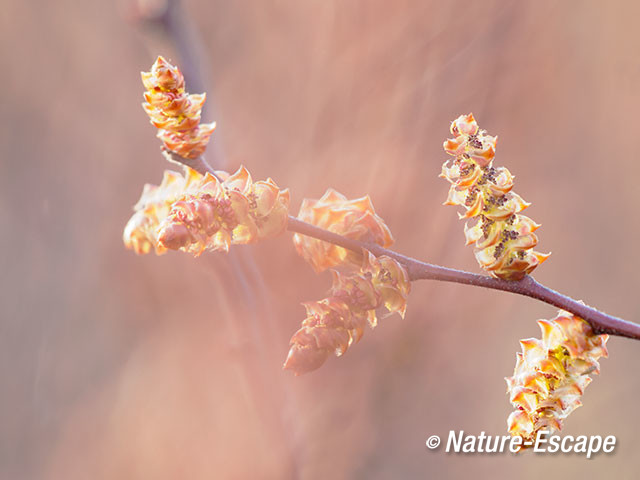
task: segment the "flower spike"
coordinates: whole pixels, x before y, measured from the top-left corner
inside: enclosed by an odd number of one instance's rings
[[[159,243],[157,233],[159,225],[167,218],[174,202],[179,198],[189,192],[195,191],[204,176],[186,166],[184,176],[177,172],[166,170],[160,185],[146,184],[139,200],[134,207],[135,213],[128,222],[124,230],[123,239],[125,246],[140,255],[149,253],[153,248],[158,256],[166,252],[166,247]]]
[[[157,135],[163,142],[165,147],[183,157],[191,159],[197,158],[203,154],[216,124],[200,124],[201,112],[207,94],[186,94],[184,78],[179,69],[168,62],[160,55],[149,72],[141,72],[142,81],[145,88],[143,108],[149,116],[151,123],[159,130]]]
[[[165,253],[167,249],[180,250],[199,255],[205,250],[219,250],[228,251],[230,245],[252,243],[279,234],[285,229],[288,215],[289,191],[279,189],[273,180],[253,182],[248,171],[243,167],[230,177],[226,172],[216,172],[216,176],[209,174],[203,176],[188,168],[184,178],[175,172],[166,172],[162,184],[158,187],[147,185],[136,207],[136,212],[127,224],[123,237],[126,246],[141,254],[147,253],[154,247],[157,254]]]
[[[540,225],[519,213],[531,205],[512,191],[513,183],[513,175],[505,167],[493,167],[497,137],[488,136],[484,130],[480,130],[476,121],[472,114],[462,115],[451,123],[451,132],[456,138],[446,140],[443,146],[445,151],[454,158],[444,163],[440,176],[445,178],[452,184],[445,205],[457,205],[465,207],[465,212],[459,218],[470,219],[474,218],[478,220],[472,227],[465,223],[465,236],[467,245],[475,243],[475,257],[481,267],[495,277],[510,280],[520,280],[548,258],[549,254],[542,254],[531,250],[538,243],[538,237],[533,233]]]
[[[514,376],[506,378],[511,403],[516,409],[508,418],[508,430],[512,435],[522,437],[524,442],[534,441],[539,430],[558,431],[562,428],[564,419],[574,410],[581,405],[580,399],[591,380],[588,374],[599,373],[599,358],[609,356],[606,347],[608,335],[596,335],[589,324],[581,318],[561,310],[557,317],[551,320],[538,320],[542,333],[542,338],[521,340],[522,352],[517,354]]]
[[[222,181],[208,173],[195,191],[187,193],[174,202],[168,215],[160,225],[158,231],[158,241],[161,247],[193,253],[196,257],[206,250],[214,251],[219,250],[227,252],[231,244],[249,244],[278,234],[285,230],[290,199],[288,189],[280,190],[271,178],[264,181],[253,182],[249,173],[243,166],[238,171]]]
[[[302,327],[292,336],[290,351],[283,367],[299,375],[318,369],[333,352],[338,356],[344,354],[351,345],[359,341],[363,335],[366,324],[373,328],[377,325],[377,314],[381,310],[387,314],[397,312],[404,318],[407,297],[410,291],[410,283],[408,275],[403,266],[389,257],[384,256],[377,258],[365,250],[363,257],[363,263],[359,271],[344,274],[333,270],[333,284],[330,297],[321,300],[304,304],[308,316],[302,323]]]
[[[389,229],[382,218],[376,214],[372,203],[368,195],[354,200],[349,200],[343,195],[332,189],[328,189],[324,195],[318,200],[304,199],[298,217],[301,220],[349,238],[378,244],[384,247],[389,247],[393,242],[393,238]],[[362,256],[338,246],[296,233],[293,238],[294,244],[297,251],[318,273],[330,268],[346,264],[358,266],[362,263]]]

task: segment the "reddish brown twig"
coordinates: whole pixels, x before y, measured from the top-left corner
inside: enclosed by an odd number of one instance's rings
[[[570,312],[579,316],[589,322],[596,333],[621,336],[640,340],[640,325],[606,314],[596,309],[553,290],[539,283],[532,276],[527,276],[519,281],[508,281],[427,263],[398,253],[375,244],[369,244],[346,238],[302,221],[290,215],[288,225],[288,230],[309,236],[338,245],[353,251],[360,251],[364,248],[370,251],[377,256],[384,255],[394,258],[406,267],[411,280],[419,280],[423,279],[443,281],[471,285],[514,293],[536,299]]]
[[[458,283],[505,291],[533,298],[575,314],[587,321],[597,334],[608,334],[640,340],[640,325],[607,314],[544,286],[528,275],[518,281],[508,281],[427,263],[398,253],[380,246],[347,238],[302,221],[290,215],[287,226],[288,230],[341,246],[352,251],[368,250],[377,256],[385,255],[395,259],[405,266],[412,281],[424,279]],[[187,165],[202,174],[215,172],[205,163],[183,159],[172,152],[170,156],[173,162]]]

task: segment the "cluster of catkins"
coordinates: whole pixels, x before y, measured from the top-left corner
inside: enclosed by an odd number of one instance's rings
[[[146,185],[123,234],[124,244],[139,254],[164,253],[167,249],[180,250],[198,255],[205,251],[228,250],[230,245],[250,243],[279,234],[286,228],[289,204],[289,190],[280,190],[272,179],[254,182],[244,166],[232,175],[219,171],[203,175],[187,167],[184,174],[166,171],[160,185]],[[318,272],[332,269],[333,283],[328,296],[321,300],[304,304],[307,315],[298,331],[293,335],[284,367],[299,375],[319,368],[331,354],[341,355],[363,336],[365,326],[376,327],[379,314],[405,313],[411,280],[400,262],[388,256],[375,257],[368,251],[357,252],[298,233],[293,239],[296,250]],[[451,123],[451,132],[455,138],[446,141],[443,148],[452,158],[443,165],[442,174],[451,184],[446,204],[464,206],[465,212],[460,218],[476,219],[475,225],[465,225],[466,244],[475,244],[475,255],[481,267],[495,277],[512,281],[520,280],[549,257],[531,250],[539,241],[534,232],[540,225],[519,213],[529,205],[513,191],[513,177],[505,167],[493,167],[496,139],[479,129],[473,114],[461,116]],[[521,340],[522,353],[518,353],[514,375],[506,379],[511,402],[516,409],[508,418],[508,431],[530,442],[540,430],[560,430],[563,421],[580,403],[580,397],[590,381],[589,374],[599,372],[598,358],[607,356],[606,335],[596,335],[587,322],[566,312],[561,312],[554,320],[541,320],[542,338]],[[180,70],[159,57],[149,72],[141,73],[146,90],[144,107],[166,148],[185,158],[196,159],[204,152],[214,125],[200,125],[200,115],[205,95],[187,95]],[[387,225],[376,213],[368,196],[351,200],[330,188],[319,200],[304,199],[298,219],[348,238],[387,247],[394,242]]]
[[[154,249],[157,254],[162,254],[168,249],[179,250],[199,255],[204,251],[228,250],[230,245],[252,243],[281,233],[286,226],[290,198],[288,189],[280,190],[272,179],[253,182],[248,171],[242,166],[232,175],[222,171],[204,175],[186,167],[184,175],[167,170],[160,186],[146,184],[141,197],[134,208],[135,212],[125,227],[123,238],[125,245],[139,254],[145,254]],[[200,125],[200,114],[205,95],[190,95],[185,92],[184,78],[177,68],[159,56],[151,70],[142,74],[143,83],[146,88],[144,108],[167,148],[186,158],[197,158],[204,152],[214,125]]]
[[[533,338],[521,340],[522,352],[517,354],[516,366],[512,377],[506,378],[511,403],[516,409],[508,418],[508,429],[511,434],[522,437],[524,442],[534,442],[538,432],[544,430],[551,432],[560,430],[564,419],[574,410],[581,405],[580,399],[586,387],[591,381],[589,374],[599,374],[599,357],[607,357],[606,343],[608,339],[608,335],[596,335],[586,321],[567,312],[560,311],[557,317],[551,320],[538,320],[542,333],[542,339]]]
[[[169,249],[184,251],[198,256],[204,251],[228,250],[230,245],[252,243],[279,234],[285,229],[288,216],[289,190],[280,190],[272,180],[253,182],[249,173],[243,166],[233,175],[218,171],[215,176],[208,173],[204,176],[187,167],[185,176],[167,170],[160,186],[146,185],[132,217],[125,228],[123,237],[125,245],[139,254],[147,254],[153,247],[158,255]]]
[[[455,138],[444,141],[444,150],[454,158],[444,163],[441,175],[451,183],[446,205],[457,205],[465,207],[465,212],[460,218],[477,219],[476,223],[470,227],[465,224],[465,235],[467,244],[475,244],[475,256],[480,266],[493,276],[508,280],[519,280],[547,259],[549,255],[536,252],[532,250],[539,240],[533,232],[540,226],[531,219],[519,213],[530,205],[512,191],[513,177],[505,167],[492,167],[495,155],[496,137],[488,136],[484,130],[480,130],[472,114],[460,116],[452,122],[450,129]]]
[[[288,190],[280,190],[272,180],[253,182],[248,171],[243,166],[233,175],[220,171],[203,175],[186,166],[184,175],[167,170],[160,185],[146,185],[123,234],[124,245],[141,255],[153,250],[159,255],[169,250],[179,250],[199,255],[204,251],[228,250],[231,245],[251,243],[281,233],[286,227],[290,199]],[[379,312],[397,312],[404,316],[410,285],[407,273],[397,261],[385,256],[377,258],[368,252],[354,253],[335,245],[296,234],[294,240],[296,251],[319,272],[333,267],[333,285],[329,297],[317,302],[306,303],[307,317],[292,338],[290,351],[284,366],[298,375],[316,369],[333,353],[340,355],[361,338],[366,324],[375,327]],[[177,68],[159,56],[151,70],[141,75],[146,89],[144,107],[166,148],[185,158],[194,159],[203,155],[214,125],[200,125],[200,113],[205,99],[205,95],[190,95],[185,92],[184,78]],[[347,237],[388,247],[394,242],[389,229],[376,213],[368,196],[351,201],[331,188],[320,200],[304,199],[299,215],[299,219]]]
[[[401,264],[388,256],[374,257],[368,250],[359,254],[335,245],[302,235],[295,234],[294,244],[299,254],[319,273],[332,267],[333,283],[329,296],[319,301],[304,304],[308,314],[300,329],[292,336],[289,354],[283,367],[299,375],[319,368],[331,354],[342,355],[350,345],[360,340],[368,323],[373,329],[377,324],[377,313],[389,314],[396,312],[404,317],[410,286],[408,274]],[[305,199],[298,216],[302,220],[346,237],[387,247],[394,243],[391,234],[381,217],[377,215],[368,196],[352,200],[330,188],[320,200]]]
[[[473,114],[460,116],[452,122],[450,129],[455,138],[444,141],[444,150],[453,157],[443,164],[441,176],[451,183],[446,205],[464,206],[465,212],[460,218],[477,219],[473,226],[465,225],[466,244],[475,244],[475,256],[480,266],[495,277],[512,281],[520,280],[547,259],[549,255],[532,251],[539,241],[534,231],[540,226],[520,212],[530,205],[512,191],[513,177],[505,167],[493,167],[497,139],[479,128]],[[508,429],[511,434],[522,437],[524,442],[532,441],[540,430],[552,431],[561,429],[563,420],[581,404],[579,399],[591,379],[587,374],[599,372],[598,358],[607,355],[605,335],[595,335],[587,322],[566,312],[561,312],[554,320],[539,320],[543,335],[541,340],[531,339],[521,340],[522,353],[518,353],[514,375],[506,379],[511,403],[517,409],[508,418]]]

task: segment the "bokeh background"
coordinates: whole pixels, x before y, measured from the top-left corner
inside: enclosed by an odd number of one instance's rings
[[[207,120],[217,120],[210,160],[229,170],[245,163],[255,178],[271,177],[291,190],[294,213],[304,197],[318,197],[330,186],[353,198],[367,193],[396,236],[396,250],[424,260],[478,272],[454,208],[441,206],[449,185],[438,179],[449,122],[461,113],[474,112],[482,127],[499,136],[496,162],[516,174],[516,191],[533,203],[527,214],[542,224],[540,249],[554,254],[534,275],[543,283],[623,318],[639,321],[638,125],[640,70],[640,3],[631,1],[366,1],[184,1],[174,13],[179,23],[162,22],[163,2],[23,2],[12,0],[2,2],[0,45],[2,62],[0,140],[0,479],[306,479],[485,478],[489,477],[632,478],[638,467],[638,411],[640,343],[612,337],[609,356],[584,398],[584,405],[567,420],[565,434],[617,435],[616,453],[587,460],[578,455],[455,455],[425,449],[425,438],[452,430],[503,435],[510,410],[503,378],[512,372],[519,339],[539,335],[535,319],[553,317],[556,309],[530,299],[458,285],[422,281],[414,285],[406,318],[388,318],[343,357],[329,360],[319,371],[297,378],[281,370],[290,337],[305,314],[299,302],[322,298],[330,285],[330,275],[316,275],[293,251],[290,233],[252,247],[238,247],[229,255],[138,257],[123,247],[120,235],[145,182],[158,183],[165,168],[155,133],[141,108],[142,88],[139,76],[161,53],[178,64],[192,62],[186,86],[209,93]]]

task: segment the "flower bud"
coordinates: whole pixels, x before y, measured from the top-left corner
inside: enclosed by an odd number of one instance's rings
[[[375,243],[384,247],[389,247],[393,242],[393,238],[383,219],[376,214],[372,203],[368,195],[354,200],[349,200],[343,195],[332,189],[328,189],[320,200],[304,199],[298,217],[301,220],[349,238],[366,242]],[[339,246],[296,233],[293,238],[294,244],[298,253],[318,272],[334,267],[347,264],[358,266],[362,263],[362,254],[351,252]]]
[[[249,173],[243,166],[233,176],[223,172],[216,172],[216,176],[209,174],[203,176],[188,167],[184,177],[175,172],[167,171],[160,186],[146,185],[139,203],[135,206],[136,212],[126,226],[123,237],[126,246],[141,254],[148,253],[153,247],[159,255],[168,249],[185,251],[198,255],[205,250],[219,250],[228,251],[230,245],[251,243],[280,234],[286,227],[289,203],[289,191],[279,189],[273,180],[253,182]]]
[[[243,166],[238,171],[221,182],[218,178],[208,174],[204,176],[198,186],[180,197],[172,205],[168,214],[159,225],[157,233],[157,241],[162,248],[180,250],[199,256],[205,250],[213,251],[220,250],[227,252],[230,245],[251,243],[279,234],[285,229],[288,216],[289,196],[288,190],[280,190],[272,180],[253,182],[249,173]]]
[[[522,352],[517,354],[515,370],[513,377],[505,378],[511,403],[517,409],[508,418],[508,430],[513,435],[521,436],[524,441],[534,441],[538,431],[542,430],[557,431],[561,429],[565,418],[574,410],[581,405],[580,399],[586,387],[591,381],[589,374],[599,372],[598,358],[608,356],[606,345],[608,335],[596,335],[589,324],[581,318],[561,310],[557,317],[551,320],[538,320],[542,333],[542,339],[526,339],[520,341]]]
[[[185,167],[185,175],[167,170],[160,185],[146,184],[139,200],[134,207],[135,213],[128,222],[124,230],[123,239],[126,247],[132,249],[138,254],[146,254],[155,249],[156,254],[164,254],[167,248],[158,242],[157,232],[160,223],[164,221],[168,215],[174,202],[184,194],[194,190],[203,177],[194,170]]]
[[[472,114],[460,116],[452,122],[451,131],[455,138],[444,141],[444,150],[454,158],[444,163],[440,177],[446,178],[451,184],[445,205],[464,206],[465,212],[459,217],[466,219],[478,218],[473,226],[465,225],[465,236],[467,245],[475,243],[475,257],[481,267],[495,277],[510,280],[520,280],[548,258],[549,254],[543,254],[530,250],[538,243],[538,237],[532,232],[540,226],[520,213],[530,205],[513,191],[513,176],[505,167],[492,167],[497,137],[488,136],[484,130],[480,130],[476,121]]]
[[[142,72],[141,76],[145,88],[143,108],[149,117],[152,124],[159,130],[157,135],[163,142],[166,148],[185,158],[194,159],[202,155],[208,143],[216,124],[200,124],[201,111],[206,98],[206,94],[186,94],[184,78],[179,69],[173,66],[160,56],[153,65],[150,72]]]
[[[363,264],[359,270],[344,274],[333,270],[333,284],[330,296],[320,301],[303,304],[307,312],[307,316],[301,327],[292,337],[288,356],[283,367],[299,375],[319,368],[333,352],[338,356],[344,354],[351,345],[359,341],[363,335],[367,322],[373,329],[377,324],[377,314],[385,312],[391,313],[398,312],[403,317],[406,307],[406,301],[410,288],[409,277],[404,267],[390,257],[384,256],[377,258],[367,251],[363,251]]]

